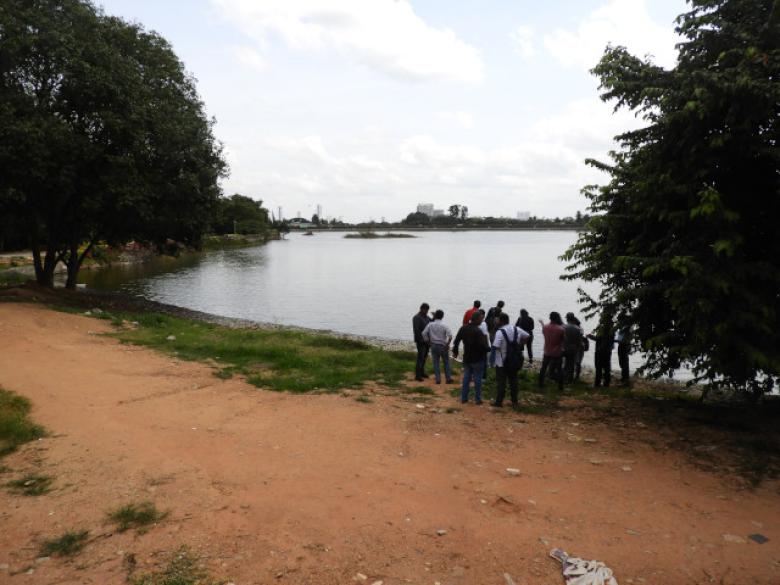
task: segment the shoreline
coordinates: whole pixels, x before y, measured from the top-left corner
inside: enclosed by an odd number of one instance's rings
[[[222,377],[213,359],[233,360],[214,335],[226,335],[242,353],[253,336],[195,323],[161,323],[175,318],[138,315],[141,325],[123,321],[117,298],[117,317],[82,314],[102,302],[93,295],[48,293],[27,289],[0,304],[0,386],[31,401],[31,420],[49,432],[4,458],[7,479],[19,483],[32,476],[49,478],[51,491],[31,498],[0,489],[7,528],[0,537],[0,579],[10,574],[22,585],[50,582],[124,583],[152,569],[162,570],[169,557],[186,545],[218,580],[239,583],[439,582],[466,585],[498,583],[505,572],[521,582],[560,583],[560,565],[547,558],[552,547],[608,563],[622,583],[682,583],[697,575],[763,585],[772,584],[780,514],[776,449],[778,428],[767,410],[735,410],[615,393],[561,395],[541,410],[547,397],[522,390],[523,412],[460,403],[456,386],[411,381],[411,366],[404,380],[390,386],[378,380],[329,392],[282,392],[240,376]],[[141,531],[106,529],[106,515],[124,504],[151,501],[165,516]],[[71,530],[94,533],[75,561],[40,557],[40,543]],[[257,344],[245,361],[261,373],[269,371],[269,355]],[[194,360],[182,350],[202,340],[212,348]],[[302,354],[334,351],[330,343],[312,345],[299,342]],[[159,344],[135,343],[156,327]],[[322,373],[332,366],[328,359],[306,365]],[[760,546],[748,539],[755,532],[770,539]],[[344,345],[342,356],[367,351]],[[744,445],[746,430],[761,443]],[[77,312],[56,309],[70,302]]]
[[[411,341],[384,338],[316,328],[257,321],[240,318],[223,316],[124,294],[119,292],[90,289],[81,289],[70,291],[60,288],[50,291],[34,285],[23,285],[0,290],[0,297],[26,297],[38,295],[51,301],[63,296],[67,301],[76,301],[78,305],[86,310],[92,309],[93,305],[107,303],[108,308],[163,314],[170,316],[192,319],[233,329],[243,328],[262,330],[294,331],[313,334],[326,335],[336,338],[363,342],[374,347],[390,351],[413,351],[416,345]],[[12,293],[16,290],[27,291],[20,294]],[[104,306],[99,307],[105,310]]]

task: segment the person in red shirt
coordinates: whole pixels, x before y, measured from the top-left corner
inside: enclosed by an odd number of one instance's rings
[[[465,313],[463,319],[463,326],[468,325],[470,321],[473,314],[480,309],[481,305],[481,301],[475,300],[472,308],[468,309]]]
[[[547,325],[540,319],[544,341],[543,359],[539,376],[539,387],[544,387],[545,376],[548,370],[550,375],[553,379],[557,379],[559,390],[563,390],[563,381],[562,362],[564,338],[564,328],[562,319],[558,312],[551,312],[549,316],[550,321]]]

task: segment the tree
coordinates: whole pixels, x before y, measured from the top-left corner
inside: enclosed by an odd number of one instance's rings
[[[431,218],[427,214],[420,212],[412,212],[400,223],[408,225],[429,225],[431,222]]]
[[[449,218],[450,217],[456,220],[460,215],[460,207],[458,204],[454,204],[448,207]]]
[[[468,220],[468,207],[464,205],[462,205],[460,211],[460,218],[463,222]]]
[[[214,233],[221,235],[230,233],[251,234],[265,234],[269,227],[268,210],[262,206],[262,202],[240,194],[235,194],[229,197],[220,197],[217,206],[216,217],[212,226]]]
[[[0,165],[5,170],[0,179],[0,212],[12,214],[22,224],[34,256],[37,281],[52,287],[55,266],[62,260],[68,267],[68,287],[74,287],[81,262],[98,241],[116,244],[133,239],[162,246],[170,239],[196,245],[211,219],[219,193],[217,179],[225,173],[225,164],[191,77],[163,38],[142,28],[102,14],[88,0],[5,0],[0,7]]]
[[[620,327],[632,326],[636,345],[646,352],[645,373],[656,378],[689,363],[697,381],[706,382],[708,388],[722,387],[747,391],[756,396],[774,387],[780,371],[780,295],[780,242],[775,233],[780,210],[779,140],[780,134],[780,0],[691,0],[691,10],[677,18],[678,32],[683,36],[677,66],[670,71],[632,56],[622,47],[609,47],[593,71],[600,79],[602,98],[639,113],[648,125],[618,137],[622,149],[611,154],[612,164],[587,161],[612,176],[609,184],[584,188],[595,216],[565,257],[570,263],[567,277],[599,282],[603,289],[597,300],[583,295],[589,311],[605,310],[617,315]]]

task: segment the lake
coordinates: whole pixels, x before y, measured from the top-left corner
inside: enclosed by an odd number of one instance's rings
[[[465,310],[478,298],[486,310],[501,299],[514,322],[523,307],[536,319],[548,317],[549,311],[574,312],[580,316],[576,290],[582,283],[559,280],[566,266],[558,258],[578,237],[575,231],[484,231],[428,232],[414,232],[415,238],[391,239],[346,239],[343,232],[319,232],[312,236],[293,233],[283,240],[256,247],[206,252],[142,265],[120,266],[81,273],[81,281],[90,287],[111,290],[218,315],[391,339],[412,340],[411,319],[423,301],[445,312],[444,320],[456,332]],[[537,322],[534,341],[535,355],[541,355],[542,340]],[[586,354],[585,363],[592,366],[593,350]],[[584,322],[587,332],[596,324]]]

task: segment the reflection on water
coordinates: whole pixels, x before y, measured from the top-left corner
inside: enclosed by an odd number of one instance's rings
[[[574,231],[502,231],[498,232],[419,232],[411,239],[344,239],[342,233],[317,233],[313,238],[291,233],[286,241],[276,241],[257,247],[190,254],[174,260],[160,259],[143,265],[123,266],[83,272],[81,281],[94,288],[116,290],[158,301],[224,316],[332,330],[393,339],[411,339],[411,319],[422,301],[445,311],[445,321],[456,331],[465,310],[478,298],[486,309],[502,299],[514,321],[523,307],[536,319],[547,316],[551,310],[578,312],[577,289],[582,283],[559,280],[565,266],[557,257],[577,239]],[[536,355],[541,355],[542,339],[537,322],[534,343]],[[592,363],[593,351],[589,351],[585,361]],[[588,332],[595,324],[583,323]]]

